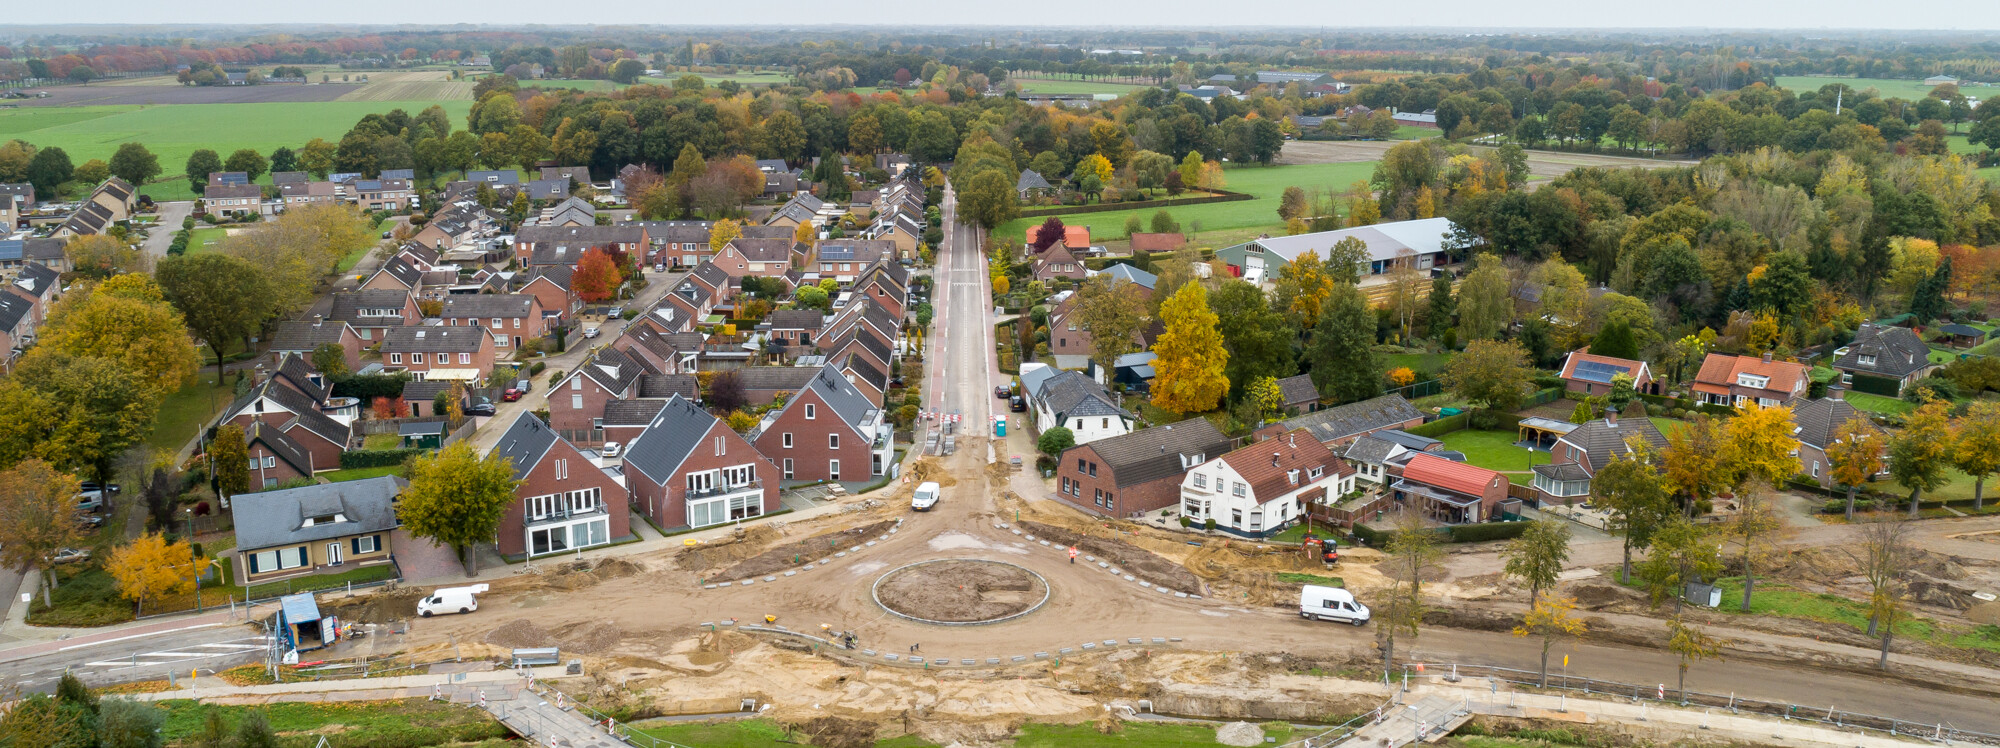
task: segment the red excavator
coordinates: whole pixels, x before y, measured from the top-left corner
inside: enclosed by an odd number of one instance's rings
[[[1336,539],[1332,538],[1321,539],[1310,533],[1306,533],[1302,542],[1302,549],[1310,556],[1316,551],[1324,564],[1330,567],[1339,564],[1339,553]]]

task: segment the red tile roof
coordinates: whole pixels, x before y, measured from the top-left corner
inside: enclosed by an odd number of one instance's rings
[[[1504,476],[1495,471],[1422,453],[1418,453],[1411,458],[1404,470],[1404,479],[1474,496],[1482,496],[1494,479],[1505,480]]]
[[[1223,455],[1220,459],[1248,483],[1257,502],[1269,501],[1288,492],[1307,486],[1315,480],[1309,477],[1311,468],[1324,468],[1320,481],[1351,474],[1353,469],[1304,429],[1295,429],[1289,433],[1251,444]],[[1299,471],[1297,484],[1292,483],[1288,473],[1293,470]]]
[[[1791,398],[1801,390],[1809,375],[1809,368],[1802,364],[1782,361],[1764,361],[1760,356],[1734,356],[1712,353],[1707,356],[1696,378],[1694,390],[1717,395],[1730,395],[1737,387],[1747,392],[1764,392],[1772,399],[1783,401]],[[1746,373],[1769,378],[1767,386],[1761,390],[1737,384],[1738,375]]]
[[[1089,228],[1085,226],[1065,226],[1065,235],[1062,241],[1072,247],[1086,247],[1091,245]],[[1025,235],[1025,244],[1033,245],[1042,224],[1036,224],[1027,228]]]

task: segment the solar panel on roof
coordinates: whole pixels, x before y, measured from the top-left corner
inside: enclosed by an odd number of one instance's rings
[[[1614,365],[1600,362],[1589,361],[1577,362],[1572,371],[1574,378],[1585,381],[1609,384],[1615,375],[1631,373],[1631,367]]]

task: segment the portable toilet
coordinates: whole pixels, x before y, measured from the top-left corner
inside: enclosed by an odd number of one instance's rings
[[[1004,437],[1007,435],[1007,417],[1003,415],[996,415],[994,418],[994,428],[995,436]]]

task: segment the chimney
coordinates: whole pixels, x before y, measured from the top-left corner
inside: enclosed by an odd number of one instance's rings
[[[1762,354],[1762,361],[1766,363],[1771,363],[1773,359],[1773,355],[1771,351],[1767,351]]]
[[[1839,387],[1829,387],[1826,393],[1825,398],[1833,400],[1844,400],[1844,396],[1845,388]]]
[[[1295,434],[1288,433],[1287,436],[1288,446],[1296,447]]]
[[[1615,409],[1606,407],[1605,415],[1605,419],[1609,427],[1616,428],[1617,424],[1617,414]]]
[[[1272,454],[1271,463],[1273,467],[1279,466],[1280,462],[1280,456],[1277,452]]]
[[[317,328],[322,326],[323,319],[323,315],[315,314],[313,317],[313,327]]]

